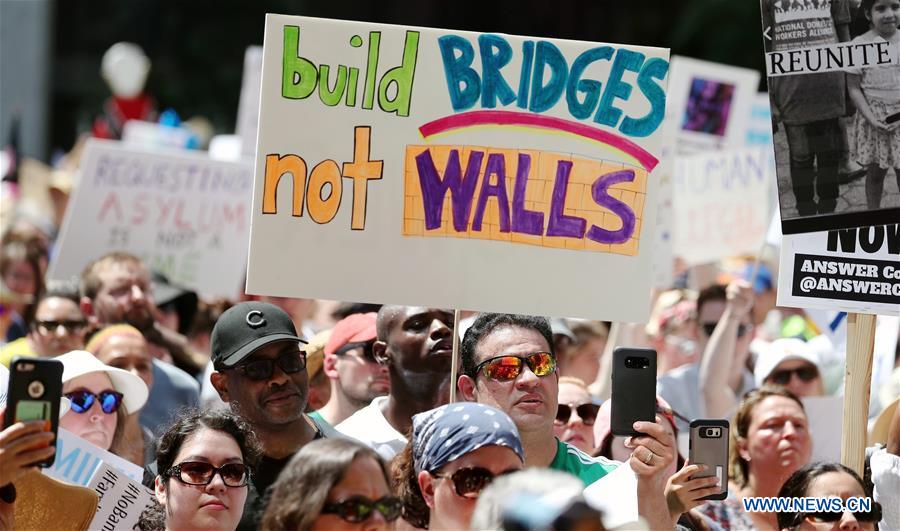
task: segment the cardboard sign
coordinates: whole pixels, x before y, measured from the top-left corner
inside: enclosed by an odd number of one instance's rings
[[[736,67],[679,56],[673,56],[671,62],[671,74],[666,115],[667,126],[674,140],[676,156],[707,152],[744,146],[750,107],[758,88],[759,73],[755,70]]]
[[[775,144],[782,230],[785,235],[894,223],[900,218],[900,191],[890,166],[897,155],[890,153],[891,132],[887,130],[889,116],[897,112],[900,95],[896,89],[896,73],[900,63],[900,46],[870,32],[852,36],[850,2],[834,0],[805,1],[760,0],[770,103],[775,122]],[[845,157],[864,167],[874,164],[887,171],[879,198],[867,197],[867,176],[854,179],[845,166]],[[848,88],[853,79],[862,87],[855,96]]]
[[[766,234],[771,216],[771,177],[768,151],[761,147],[676,158],[673,185],[674,222],[673,239],[673,252],[691,265],[707,263],[735,255],[756,253]]]
[[[195,152],[169,150],[154,151],[124,146],[115,142],[91,140],[85,149],[81,169],[82,175],[67,209],[58,248],[49,267],[48,278],[65,279],[79,275],[90,261],[112,251],[127,251],[140,257],[149,269],[164,273],[171,282],[191,288],[206,296],[234,297],[239,292],[246,259],[252,170],[247,163],[215,161]]]
[[[271,15],[267,16],[247,291],[253,293],[636,321],[648,317],[656,195],[655,171],[661,151],[668,52],[661,49]]]
[[[99,498],[97,510],[88,529],[94,530],[111,531],[119,529],[133,529],[137,523],[143,511],[153,503],[154,495],[138,481],[134,481],[126,476],[120,471],[105,463],[100,465],[87,486],[98,494]]]
[[[777,302],[779,306],[814,308],[871,314],[900,315],[900,225],[895,224],[798,235],[784,235],[782,242]]]
[[[105,463],[117,469],[131,479],[140,483],[143,477],[143,469],[136,465],[91,443],[60,427],[57,435],[55,463],[52,467],[42,469],[43,473],[51,477],[70,483],[83,486],[88,485],[96,470]]]

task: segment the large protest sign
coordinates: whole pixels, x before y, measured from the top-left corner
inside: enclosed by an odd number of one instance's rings
[[[250,217],[249,213],[252,171],[248,163],[216,161],[200,154],[186,151],[150,151],[113,142],[93,140],[86,146],[81,168],[81,178],[68,207],[61,234],[59,247],[50,265],[48,278],[63,279],[79,275],[89,261],[111,251],[127,251],[139,256],[150,269],[164,273],[171,282],[189,287],[206,296],[234,297],[239,291],[245,268]]]
[[[677,56],[672,56],[671,69],[666,114],[667,129],[674,143],[676,156],[740,147],[744,146],[748,120],[753,100],[758,89],[759,73],[754,70]]]
[[[782,242],[779,281],[777,301],[779,306],[826,309],[871,314],[900,315],[900,225],[890,225],[849,229],[799,235],[784,235]]]
[[[776,124],[775,143],[782,229],[787,234],[894,223],[900,218],[900,191],[893,167],[900,165],[900,132],[890,125],[900,118],[900,93],[897,89],[897,76],[900,69],[900,44],[873,31],[853,36],[849,2],[833,0],[813,2],[787,2],[780,0],[761,0],[761,7],[770,101]],[[879,167],[876,174],[863,177],[853,172],[850,161]]]
[[[143,469],[116,455],[102,449],[68,431],[59,427],[56,442],[56,454],[54,466],[43,469],[43,473],[51,477],[70,483],[83,486],[87,486],[98,469],[104,464],[111,466],[120,471],[127,477],[139,483],[143,477]]]
[[[247,290],[251,293],[366,301],[640,321],[648,316],[656,190],[654,176],[662,142],[660,126],[664,116],[668,51],[660,49],[269,15],[266,22],[260,114]]]
[[[676,158],[673,185],[674,221],[673,226],[673,253],[685,260],[688,265],[703,264],[742,254],[755,254],[763,241],[771,218],[771,178],[768,150],[761,147]]]

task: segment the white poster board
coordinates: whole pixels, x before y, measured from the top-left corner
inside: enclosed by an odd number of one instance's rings
[[[149,269],[165,274],[171,282],[191,288],[206,296],[233,297],[239,293],[246,260],[252,171],[248,163],[211,160],[201,153],[176,150],[155,151],[125,146],[117,142],[90,140],[85,149],[81,167],[82,175],[68,206],[57,250],[52,259],[48,273],[48,278],[63,279],[79,276],[88,262],[112,251],[127,251],[140,257]]]
[[[635,321],[648,318],[657,186],[653,174],[661,151],[668,52],[662,49],[271,15],[267,17],[247,290],[252,293]]]
[[[698,265],[741,254],[755,254],[764,240],[770,222],[773,203],[771,188],[773,177],[769,162],[770,152],[763,148],[746,148],[676,158],[673,185],[673,200],[674,208],[673,253],[683,259],[689,265]]]
[[[672,56],[666,117],[667,124],[675,143],[676,156],[740,147],[745,145],[748,118],[759,85],[759,73],[755,70],[708,62],[681,56]]]
[[[140,481],[136,481],[129,478],[120,471],[104,463],[96,471],[87,487],[95,491],[99,497],[97,510],[89,526],[90,530],[134,529],[143,511],[153,503],[154,497],[151,491],[142,485]]]
[[[96,472],[104,463],[120,471],[127,477],[139,483],[143,480],[143,473],[142,468],[116,455],[104,450],[60,427],[57,433],[55,462],[52,467],[41,469],[44,474],[62,481],[82,486],[87,486]]]
[[[784,235],[782,241],[777,304],[781,306],[845,311],[850,312],[899,316],[900,312],[900,225],[894,224],[797,235]]]

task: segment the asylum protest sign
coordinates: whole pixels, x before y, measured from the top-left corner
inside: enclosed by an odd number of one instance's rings
[[[712,262],[735,255],[756,253],[764,240],[770,222],[772,197],[771,190],[772,176],[770,170],[768,150],[761,148],[747,148],[676,158],[673,185],[673,253],[686,261],[689,266]]]
[[[774,119],[777,174],[782,231],[787,235],[895,223],[900,217],[900,191],[889,167],[896,158],[890,147],[890,124],[900,116],[897,112],[900,95],[896,89],[896,73],[900,65],[900,46],[863,27],[860,34],[854,35],[855,25],[851,24],[850,2],[827,0],[815,2],[793,2],[781,0],[760,0],[770,103]],[[856,179],[849,161],[865,166],[875,164],[889,172],[881,191],[867,191],[866,179]]]
[[[834,310],[869,314],[900,315],[900,225],[894,224],[797,235],[785,235],[782,241],[777,304],[781,306]]]
[[[671,71],[666,112],[666,126],[674,144],[676,156],[688,155],[718,150],[743,147],[752,105],[759,84],[759,73],[755,70],[737,67],[673,55],[671,62]]]
[[[164,273],[171,282],[189,287],[204,295],[232,297],[240,292],[246,261],[252,171],[250,163],[217,161],[195,152],[176,150],[149,150],[108,141],[90,140],[85,150],[80,179],[66,213],[58,251],[53,258],[48,274],[50,278],[63,279],[79,275],[90,260],[112,251],[126,251],[139,256],[150,269]]]
[[[260,113],[247,285],[250,293],[352,300],[639,321],[647,317],[656,209],[655,169],[660,158],[669,51],[652,48],[270,15],[266,19]]]
[[[100,465],[87,486],[98,494],[99,498],[97,510],[89,527],[93,530],[112,531],[118,529],[134,529],[143,511],[151,505],[154,497],[150,490],[143,486],[140,482],[129,478],[115,468],[105,463]]]

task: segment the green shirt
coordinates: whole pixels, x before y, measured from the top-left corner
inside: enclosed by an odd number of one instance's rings
[[[557,453],[548,468],[565,472],[577,476],[587,486],[595,482],[613,471],[620,463],[601,457],[593,457],[573,446],[567,443],[562,442],[557,439]]]

